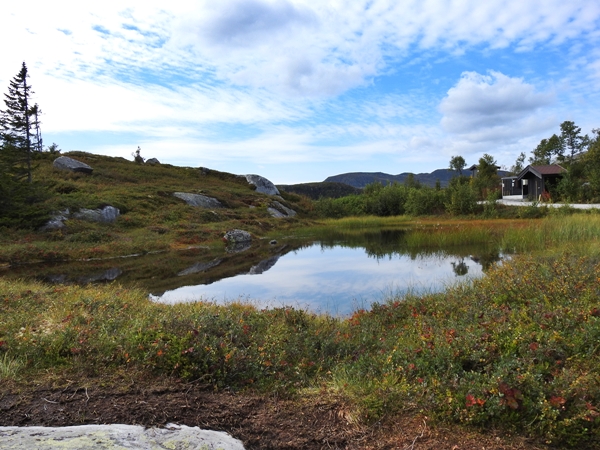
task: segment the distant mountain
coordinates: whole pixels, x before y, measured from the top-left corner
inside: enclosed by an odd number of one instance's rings
[[[363,188],[369,184],[376,182],[386,184],[395,182],[400,183],[404,183],[406,179],[410,174],[406,172],[397,175],[393,175],[380,172],[356,172],[352,173],[347,173],[328,177],[324,182],[337,182],[347,184],[354,187]],[[440,182],[441,186],[447,186],[451,178],[458,176],[457,172],[447,169],[439,169],[429,173],[414,174],[414,179],[424,185],[434,187],[438,179]]]
[[[361,190],[346,183],[332,182],[314,182],[312,183],[306,183],[290,185],[277,185],[276,187],[281,191],[303,195],[316,200],[322,197],[327,198],[337,198],[360,193]]]
[[[337,175],[326,178],[325,182],[334,182],[343,183],[358,188],[363,188],[370,183],[379,182],[385,184],[396,182],[402,184],[410,174],[406,172],[397,175],[393,175],[379,172],[355,172]],[[458,175],[458,172],[448,169],[439,169],[429,173],[425,173],[413,174],[415,180],[426,186],[434,187],[438,179],[442,187],[447,186],[452,178]],[[498,173],[501,177],[506,175],[508,172],[499,170]],[[464,169],[463,174],[470,175],[470,171]]]

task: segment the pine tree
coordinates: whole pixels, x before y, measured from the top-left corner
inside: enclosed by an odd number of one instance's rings
[[[28,74],[26,65],[23,61],[22,67],[18,74],[10,81],[8,91],[5,95],[4,102],[7,108],[0,112],[0,144],[5,168],[8,164],[12,176],[16,179],[26,178],[31,184],[31,163],[33,150],[41,144],[41,136],[39,132],[39,121],[38,116],[40,112],[38,105],[31,105],[31,87],[28,83]]]

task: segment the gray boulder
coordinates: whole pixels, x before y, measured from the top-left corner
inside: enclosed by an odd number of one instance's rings
[[[94,222],[109,223],[114,223],[120,214],[120,210],[112,206],[106,206],[101,209],[82,209],[72,216],[76,219],[90,221]]]
[[[285,206],[277,201],[272,202],[270,207],[267,208],[267,210],[271,215],[272,217],[277,218],[288,218],[296,216],[297,213],[293,210]]]
[[[172,195],[183,200],[189,205],[194,207],[209,208],[223,208],[223,206],[217,199],[210,197],[198,194],[186,193],[180,192],[176,192]]]
[[[227,233],[224,236],[224,240],[229,243],[242,243],[251,242],[252,238],[251,234],[245,231],[236,229],[225,232]]]
[[[223,239],[227,243],[226,250],[229,253],[237,253],[242,252],[250,248],[252,239],[251,235],[247,232],[242,230],[235,229],[229,231],[225,234]]]
[[[66,156],[61,156],[54,160],[53,165],[56,168],[62,170],[66,170],[74,172],[78,172],[90,174],[93,172],[93,168],[86,164]]]
[[[65,210],[53,215],[50,219],[45,225],[40,228],[40,231],[46,231],[61,230],[67,227],[66,226],[65,222],[68,218],[70,214],[69,208]]]
[[[256,192],[262,193],[268,195],[280,195],[280,193],[274,184],[270,181],[262,176],[250,174],[245,176],[247,181],[251,184],[256,186]]]
[[[145,164],[148,164],[153,165],[160,164],[159,160],[156,158],[151,158],[147,160],[146,159]]]

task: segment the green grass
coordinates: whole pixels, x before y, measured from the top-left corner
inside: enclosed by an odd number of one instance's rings
[[[12,380],[17,378],[20,371],[24,364],[23,362],[17,359],[11,357],[7,352],[0,356],[0,381],[7,380]]]

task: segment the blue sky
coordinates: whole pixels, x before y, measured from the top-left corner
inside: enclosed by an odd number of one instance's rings
[[[9,81],[26,61],[37,101],[42,109],[42,130],[45,144],[56,142],[63,151],[78,150],[132,159],[131,153],[140,145],[144,157],[175,165],[210,168],[239,174],[258,173],[279,184],[321,181],[328,176],[348,172],[420,173],[447,167],[451,156],[462,155],[470,166],[486,152],[508,168],[522,151],[529,155],[541,139],[558,132],[561,121],[572,120],[586,133],[600,126],[600,2],[588,0],[462,0],[429,0],[313,1],[306,0],[134,1],[126,0],[97,2],[37,0],[1,6],[0,37],[5,44],[0,72],[0,89],[5,93]]]

